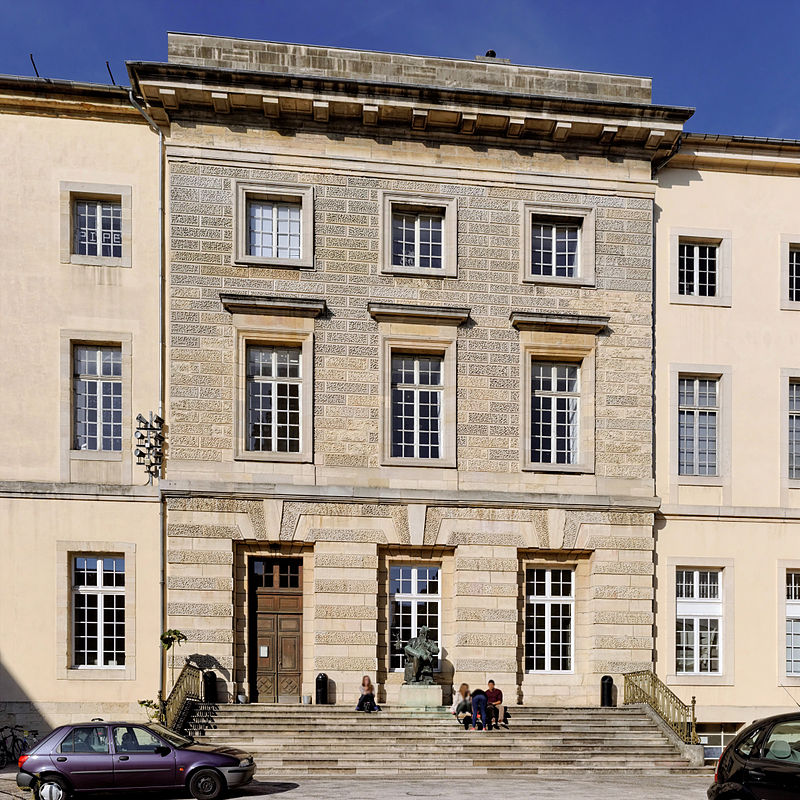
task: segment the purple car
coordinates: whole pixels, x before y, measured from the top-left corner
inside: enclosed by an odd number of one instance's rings
[[[19,759],[18,786],[24,789],[36,789],[41,800],[67,800],[74,792],[186,788],[196,800],[216,800],[229,788],[244,786],[252,780],[255,769],[252,755],[235,749],[198,744],[156,723],[96,722],[66,725],[55,729]]]

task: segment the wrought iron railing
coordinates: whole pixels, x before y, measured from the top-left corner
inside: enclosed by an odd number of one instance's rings
[[[624,705],[643,703],[651,707],[673,731],[687,744],[699,744],[696,728],[696,701],[694,695],[689,705],[681,701],[652,671],[647,670],[624,674]]]
[[[162,723],[173,730],[180,731],[187,716],[193,705],[202,701],[203,695],[203,673],[201,669],[187,660],[177,678],[166,700],[161,702],[161,719]]]

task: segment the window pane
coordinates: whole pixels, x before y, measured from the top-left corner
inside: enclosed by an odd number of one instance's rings
[[[442,356],[393,354],[391,368],[391,422],[392,428],[391,457],[435,459],[441,456],[441,433],[443,362]]]
[[[532,373],[531,428],[531,462],[538,463],[573,464],[578,462],[580,405],[579,394],[579,366],[569,364],[554,364],[533,362],[531,366]]]
[[[76,200],[73,205],[73,252],[78,255],[99,256],[109,258],[122,258],[122,249],[121,220],[122,222],[121,206],[120,202],[89,200]]]
[[[122,381],[121,348],[78,345],[73,348],[73,370],[74,448],[81,450],[122,451]],[[102,381],[97,378],[104,375]]]

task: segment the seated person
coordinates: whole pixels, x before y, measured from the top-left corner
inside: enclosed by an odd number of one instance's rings
[[[486,693],[487,701],[487,726],[489,730],[498,728],[500,722],[507,726],[507,711],[503,703],[503,695],[502,690],[496,688],[494,680],[489,680]]]
[[[465,730],[469,728],[471,721],[472,706],[471,705],[471,697],[468,684],[462,683],[457,692],[454,692],[454,696],[453,703],[451,707],[451,713],[464,724]]]
[[[375,689],[368,675],[363,675],[360,689],[360,696],[356,708],[357,711],[371,712],[381,710],[375,700]]]

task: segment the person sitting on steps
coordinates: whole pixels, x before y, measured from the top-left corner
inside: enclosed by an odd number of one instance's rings
[[[451,707],[451,711],[457,720],[463,723],[465,730],[469,729],[471,721],[472,706],[471,705],[471,697],[468,684],[462,683],[457,692],[454,692],[454,700]],[[460,714],[465,715],[459,720]]]
[[[375,700],[375,689],[368,675],[363,675],[360,689],[360,696],[356,708],[357,711],[371,712],[381,710]]]
[[[502,690],[495,688],[495,682],[489,679],[486,693],[487,701],[487,728],[497,730],[501,721],[507,728],[507,710],[503,704],[503,695]]]

